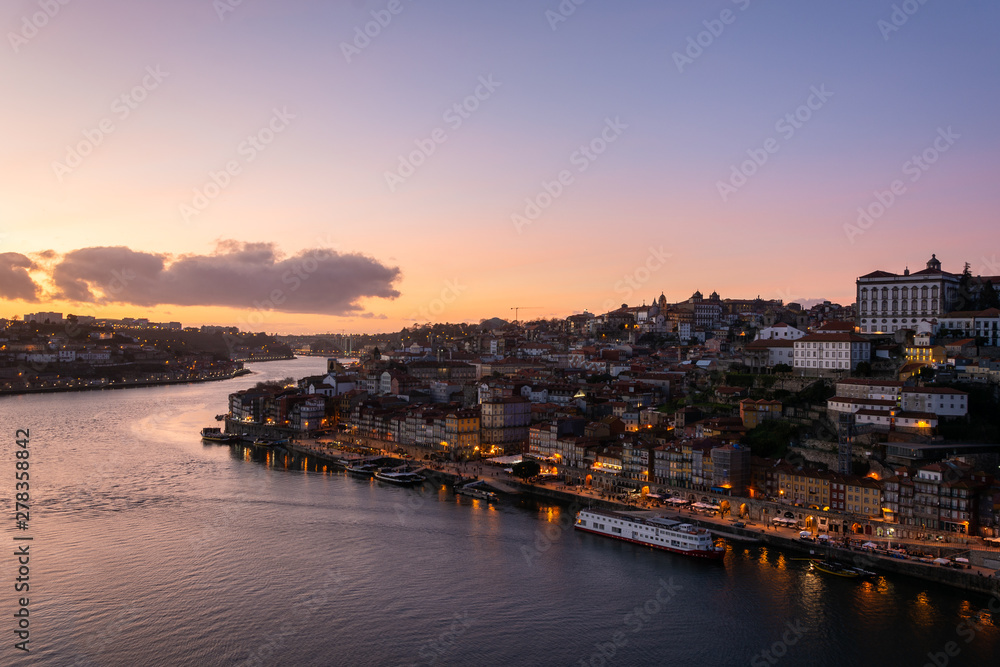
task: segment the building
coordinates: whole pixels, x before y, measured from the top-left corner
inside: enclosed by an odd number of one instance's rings
[[[473,456],[480,451],[480,413],[478,408],[451,411],[445,416],[445,434],[444,441],[456,457],[468,457]]]
[[[712,490],[724,489],[732,495],[745,496],[750,485],[750,463],[751,453],[749,448],[737,444],[733,444],[715,448],[711,450],[712,467]]]
[[[973,337],[986,346],[997,346],[1000,342],[1000,310],[992,308],[987,310],[977,311],[958,311],[949,313],[939,319],[938,325],[940,333],[960,337]]]
[[[484,401],[481,405],[481,447],[489,449],[500,449],[508,453],[524,451],[528,444],[528,435],[531,413],[531,403],[525,398],[517,396]]]
[[[870,477],[838,476],[831,480],[831,500],[830,509],[837,512],[858,514],[873,517],[881,518],[883,504],[881,487],[878,481]]]
[[[779,500],[785,503],[802,505],[814,509],[820,509],[831,506],[831,482],[836,476],[832,473],[824,472],[808,469],[787,467],[778,470],[778,488]]]
[[[782,415],[782,406],[781,401],[761,399],[757,400],[751,399],[744,399],[739,402],[740,417],[743,421],[743,425],[748,429],[754,428],[764,421],[771,419],[779,419]]]
[[[857,369],[858,364],[871,361],[871,344],[867,339],[852,333],[821,333],[810,334],[794,341],[794,359],[793,368],[797,375],[827,375],[835,373],[849,373]]]
[[[59,324],[63,323],[63,317],[62,313],[52,312],[38,312],[23,315],[23,321],[41,324]]]
[[[904,329],[916,329],[919,322],[941,317],[953,309],[959,297],[959,276],[941,270],[941,263],[933,254],[925,269],[911,274],[907,268],[901,275],[879,270],[860,277],[856,280],[857,298],[857,326],[860,333],[892,333]]]
[[[805,336],[806,332],[782,322],[778,322],[773,325],[760,330],[755,340],[757,341],[772,340],[796,340]]]
[[[904,349],[905,358],[908,362],[928,365],[943,364],[946,360],[946,351],[944,347],[939,345],[907,345]]]
[[[968,413],[968,393],[947,387],[925,387],[906,387],[902,389],[900,405],[903,411],[921,412],[930,413],[939,417],[965,417]]]
[[[744,348],[744,356],[746,364],[753,370],[772,368],[780,363],[789,366],[794,366],[794,343],[792,339],[759,339],[747,344]]]

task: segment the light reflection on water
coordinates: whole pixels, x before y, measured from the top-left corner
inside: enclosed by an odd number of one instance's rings
[[[493,503],[453,495],[445,486],[403,489],[358,479],[287,453],[204,444],[196,434],[225,409],[225,394],[263,379],[315,373],[323,359],[256,365],[264,374],[212,384],[0,399],[0,406],[11,423],[31,427],[38,476],[36,537],[41,557],[37,566],[37,648],[28,659],[13,656],[13,664],[71,665],[194,664],[235,664],[264,655],[263,664],[428,664],[420,653],[450,628],[456,613],[468,614],[471,623],[438,657],[438,664],[578,664],[619,630],[628,633],[615,664],[744,664],[781,637],[788,623],[800,621],[809,629],[783,664],[856,665],[924,664],[927,655],[954,639],[957,623],[975,619],[988,600],[898,577],[862,582],[822,577],[793,555],[760,546],[731,543],[723,567],[566,529],[567,509],[511,499]],[[623,619],[668,579],[681,588],[675,599],[634,634]],[[998,629],[989,621],[963,650],[958,664],[993,664],[998,646]],[[303,603],[326,585],[331,594],[319,605]],[[278,630],[290,619],[297,619],[288,635]]]

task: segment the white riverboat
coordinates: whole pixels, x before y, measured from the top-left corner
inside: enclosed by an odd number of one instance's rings
[[[690,524],[657,516],[644,518],[611,511],[587,509],[577,513],[575,525],[576,529],[685,555],[714,559],[721,559],[725,553],[725,548],[714,544],[713,536],[706,529],[696,527]]]

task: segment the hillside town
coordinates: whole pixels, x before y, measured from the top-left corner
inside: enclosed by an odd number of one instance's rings
[[[26,313],[22,318],[0,321],[0,393],[21,393],[84,390],[225,379],[246,373],[243,362],[291,358],[291,350],[285,345],[264,334],[241,333],[236,327],[205,326],[183,328],[179,322],[157,323],[141,318],[110,320],[51,312]]]
[[[555,320],[423,325],[401,331],[392,344],[366,345],[357,363],[330,358],[325,374],[257,386],[231,394],[225,430],[254,437],[334,436],[339,442],[385,449],[414,448],[429,460],[465,461],[513,455],[533,459],[566,483],[593,489],[608,497],[640,497],[646,503],[706,501],[735,516],[772,516],[779,509],[816,533],[852,532],[891,538],[941,540],[1000,536],[1000,358],[996,278],[945,272],[933,255],[922,271],[875,271],[857,279],[857,302],[847,307],[825,301],[809,308],[774,300],[725,298],[697,293],[675,304],[662,295],[638,306],[626,304],[603,314],[582,313]]]

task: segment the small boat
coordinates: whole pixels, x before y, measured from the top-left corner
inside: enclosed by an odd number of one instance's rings
[[[216,427],[206,427],[201,430],[200,434],[202,439],[214,442],[228,443],[237,441],[239,438],[235,435],[223,433],[221,429]]]
[[[412,486],[425,482],[426,478],[418,474],[408,470],[400,470],[384,469],[376,472],[374,476],[378,480],[394,484],[405,486]]]
[[[372,478],[379,470],[377,466],[373,464],[359,464],[355,465],[351,465],[346,468],[347,472],[355,476],[367,478]]]
[[[831,561],[813,561],[811,567],[816,570],[829,574],[847,578],[857,578],[862,575],[856,569]]]
[[[453,491],[459,495],[464,495],[475,498],[486,500],[489,502],[495,502],[499,499],[496,493],[486,488],[481,480],[458,486]]]
[[[850,569],[857,573],[859,577],[868,579],[880,576],[875,572],[867,570],[857,567],[851,567]]]
[[[257,438],[251,443],[255,446],[268,448],[273,447],[275,443],[262,438]]]

